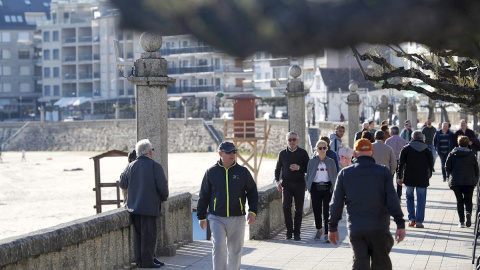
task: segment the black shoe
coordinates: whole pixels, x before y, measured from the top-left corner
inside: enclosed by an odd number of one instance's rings
[[[301,239],[300,235],[295,235],[294,238],[295,241],[300,241]]]
[[[285,236],[286,241],[287,240],[291,240],[292,238],[292,234],[294,233],[287,231],[286,235]]]
[[[471,227],[471,214],[467,213],[466,216],[466,227]]]
[[[152,263],[151,265],[144,265],[137,267],[140,268],[161,268],[161,265],[156,263]]]
[[[160,264],[162,266],[166,265],[165,264],[157,259],[158,258],[154,258],[154,261],[153,262],[157,264]]]

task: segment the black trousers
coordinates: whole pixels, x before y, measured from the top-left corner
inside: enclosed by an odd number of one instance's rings
[[[140,215],[132,214],[131,216],[134,232],[134,249],[135,259],[138,266],[151,266],[153,263],[154,254],[157,235],[156,225],[156,221],[157,217],[153,216]]]
[[[389,255],[394,243],[392,235],[388,232],[388,233],[369,235],[350,235],[350,242],[353,252],[353,263],[352,270],[392,270],[392,264]]]
[[[461,185],[459,186],[452,186],[451,189],[453,190],[456,197],[457,203],[457,210],[460,222],[465,222],[465,209],[468,214],[472,215],[472,207],[473,209],[472,201],[474,186],[471,186]]]
[[[300,235],[301,224],[302,222],[303,208],[305,193],[305,183],[292,183],[283,181],[282,183],[283,191],[282,197],[284,217],[287,230],[287,234],[292,234],[292,231],[296,235]],[[293,199],[295,204],[295,211],[294,222],[292,222],[292,212],[291,210]]]
[[[437,152],[437,153],[440,158],[441,162],[441,166],[443,178],[444,182],[448,177],[448,175],[445,168],[446,160],[448,156],[449,153],[445,153]]]
[[[310,191],[315,222],[316,229],[322,229],[322,213],[323,215],[323,222],[325,230],[323,232],[326,236],[328,233],[329,208],[329,204],[332,197],[330,190],[330,185],[327,190],[321,191],[318,190],[315,183],[312,184]]]

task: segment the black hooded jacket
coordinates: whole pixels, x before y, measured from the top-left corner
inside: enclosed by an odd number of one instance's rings
[[[399,164],[397,170],[398,178],[403,180],[403,181],[406,186],[417,187],[429,187],[429,179],[431,178],[433,169],[433,157],[432,153],[426,144],[422,141],[418,140],[414,140],[407,145],[402,150],[400,154]]]
[[[459,186],[463,185],[472,186],[476,186],[478,181],[479,173],[479,169],[478,165],[477,160],[473,151],[466,147],[456,147],[448,156],[446,162],[445,168],[447,173],[451,175],[451,179],[449,183],[450,186]]]

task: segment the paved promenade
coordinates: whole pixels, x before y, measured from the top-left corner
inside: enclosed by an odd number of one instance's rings
[[[459,228],[456,210],[456,202],[454,194],[441,179],[440,161],[437,159],[434,175],[430,181],[430,186],[427,191],[427,204],[424,224],[426,228],[420,229],[407,227],[407,236],[403,242],[395,244],[390,255],[394,269],[407,270],[426,269],[439,270],[437,269],[462,270],[473,269],[471,258],[473,246],[473,223],[471,228]],[[260,240],[246,241],[244,246],[241,269],[351,269],[352,261],[352,254],[349,244],[345,223],[345,215],[339,226],[340,244],[336,246],[313,240],[315,232],[313,217],[312,213],[303,219],[301,241],[283,240],[284,231],[272,240]],[[211,243],[207,241],[197,241],[179,249],[175,257],[162,257],[161,260],[167,264],[161,269],[211,269]],[[405,196],[403,196],[402,207],[406,220],[407,214]],[[392,220],[391,233],[396,229]],[[476,201],[474,191],[474,213]]]

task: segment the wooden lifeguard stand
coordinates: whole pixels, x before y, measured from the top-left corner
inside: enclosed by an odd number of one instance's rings
[[[250,155],[246,154],[243,157],[241,154],[237,154],[237,159],[240,159],[244,163],[241,165],[245,166],[253,172],[255,182],[257,182],[258,173],[266,148],[271,126],[269,126],[267,131],[267,120],[259,121],[255,121],[255,100],[260,98],[248,93],[227,98],[234,100],[234,120],[228,120],[224,122],[224,140],[233,142],[237,148],[248,145],[252,150]],[[263,141],[263,147],[261,152],[260,161],[258,162],[259,141]]]
[[[102,205],[109,205],[116,204],[119,209],[120,207],[120,203],[124,201],[120,197],[120,192],[119,181],[107,183],[101,183],[100,174],[100,159],[106,157],[113,157],[128,156],[128,153],[123,151],[117,150],[111,150],[102,154],[89,158],[94,160],[95,185],[95,189],[94,187],[93,190],[96,194],[96,204],[93,206],[96,210],[97,214],[102,212]],[[116,191],[117,199],[115,200],[102,200],[101,193],[101,187],[115,187]]]

